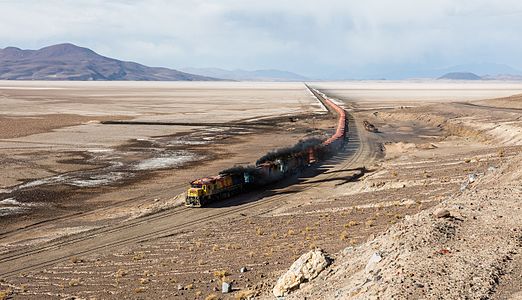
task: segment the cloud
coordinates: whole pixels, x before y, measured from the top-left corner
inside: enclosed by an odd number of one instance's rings
[[[522,42],[517,31],[522,27],[522,2],[511,0],[488,1],[484,0],[415,0],[319,1],[231,0],[209,1],[150,0],[146,1],[118,0],[49,0],[45,1],[27,0],[0,0],[0,8],[3,16],[0,20],[0,46],[17,46],[25,48],[37,48],[60,42],[71,42],[91,48],[105,55],[160,66],[178,67],[187,66],[214,66],[228,68],[280,68],[304,73],[310,76],[358,77],[371,76],[409,67],[435,68],[455,64],[489,61],[522,67]]]

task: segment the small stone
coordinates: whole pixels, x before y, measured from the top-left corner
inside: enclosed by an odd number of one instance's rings
[[[178,290],[182,290],[185,288],[181,285],[178,285],[177,288]]]
[[[468,182],[471,183],[475,182],[477,178],[477,175],[475,174],[469,174],[468,177]]]
[[[222,293],[230,293],[232,289],[232,284],[227,282],[223,282],[222,285]]]
[[[451,216],[450,212],[446,209],[442,208],[438,208],[440,209],[435,210],[433,214],[435,217],[440,218],[446,218]]]
[[[241,273],[243,273],[247,272],[247,268],[246,267],[242,267],[240,270]]]
[[[365,268],[365,271],[367,274],[375,271],[375,268],[378,263],[382,260],[382,257],[380,253],[379,252],[375,252],[370,258]],[[377,273],[376,271],[375,273]]]

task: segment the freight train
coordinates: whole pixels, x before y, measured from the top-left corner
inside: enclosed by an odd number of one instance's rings
[[[336,152],[344,145],[347,125],[346,114],[344,110],[326,97],[311,89],[310,90],[321,102],[338,116],[338,120],[335,133],[325,141],[314,138],[299,142],[292,147],[277,150],[270,152],[258,160],[254,166],[241,167],[236,167],[222,171],[219,175],[215,176],[197,179],[191,182],[186,196],[185,205],[192,207],[200,207],[213,202],[221,200],[251,189],[269,184],[281,179],[297,173],[317,162],[323,160]]]

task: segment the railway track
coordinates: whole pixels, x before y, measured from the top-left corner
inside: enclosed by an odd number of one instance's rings
[[[180,207],[124,223],[119,225],[87,232],[54,241],[50,243],[12,252],[0,256],[0,277],[7,277],[14,276],[20,273],[41,269],[71,258],[90,254],[104,250],[175,235],[199,225],[225,218],[245,218],[248,212],[255,212],[256,216],[272,209],[286,197],[286,192],[294,190],[305,190],[317,187],[322,183],[309,183],[305,182],[282,189],[280,194],[269,196],[273,191],[266,191],[260,194],[256,200],[248,202],[254,193],[247,194],[217,203],[220,207],[209,207],[196,209]],[[359,167],[374,157],[377,150],[368,139],[368,135],[359,126],[351,114],[347,114],[347,122],[349,127],[348,136],[349,142],[344,152],[334,159],[323,163],[323,167],[332,167],[339,170],[348,169],[355,166]],[[333,178],[338,174],[327,172],[318,176],[327,179]],[[319,101],[324,103],[321,95],[312,91]],[[335,163],[341,156],[344,160],[341,164]]]

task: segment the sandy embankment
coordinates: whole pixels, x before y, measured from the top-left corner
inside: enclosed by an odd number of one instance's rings
[[[522,154],[489,167],[485,173],[470,177],[463,185],[462,191],[453,194],[436,206],[412,216],[408,216],[402,221],[376,237],[357,247],[349,247],[335,255],[335,263],[316,279],[288,297],[288,299],[387,299],[504,299],[508,296],[519,298],[521,294],[519,282],[504,280],[506,272],[516,272],[513,266],[521,261],[520,253],[522,249],[522,224],[520,219],[522,208]],[[448,133],[479,141],[487,145],[506,146],[520,145],[521,137],[520,124],[509,120],[504,122],[479,116],[473,119],[460,112],[452,118],[443,118],[436,114],[424,114],[420,111],[413,113],[378,114],[381,119],[408,119],[443,126]],[[411,151],[414,145],[396,144],[389,147],[394,153]],[[437,217],[437,213],[444,209],[450,212],[448,217]],[[498,156],[502,158],[503,152],[499,151]]]

